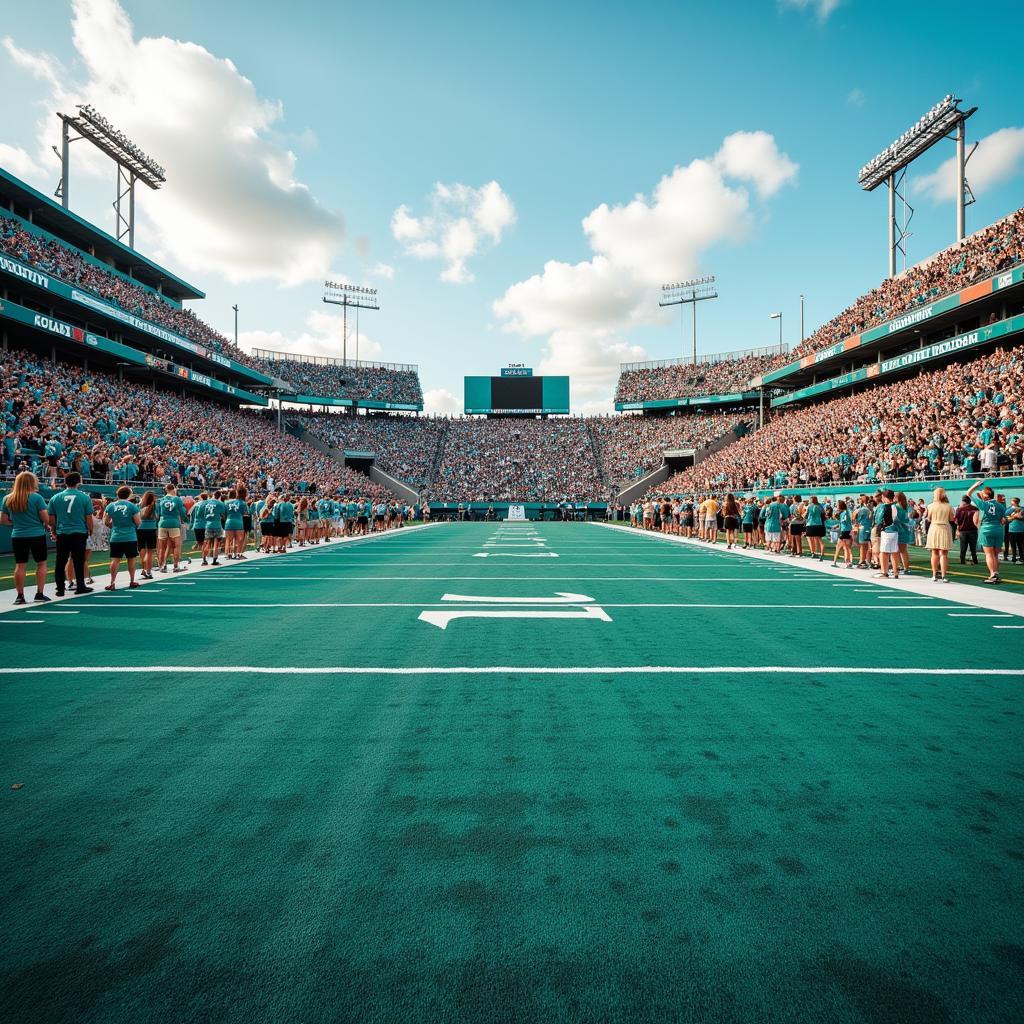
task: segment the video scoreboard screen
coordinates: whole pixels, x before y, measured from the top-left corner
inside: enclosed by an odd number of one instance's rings
[[[503,372],[501,376],[465,377],[464,407],[467,414],[569,414],[569,376],[533,376],[529,373],[513,375]]]

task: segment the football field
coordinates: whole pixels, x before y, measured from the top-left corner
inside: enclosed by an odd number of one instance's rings
[[[786,560],[768,561],[591,524],[444,524],[162,578],[130,594],[125,589],[0,614],[0,807],[0,1017],[25,1022],[297,1021],[566,1022],[1000,1022],[1024,1019],[1024,618],[829,574]]]

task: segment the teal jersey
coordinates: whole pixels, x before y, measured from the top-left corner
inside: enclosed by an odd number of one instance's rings
[[[770,532],[774,533],[781,532],[781,521],[783,513],[783,506],[777,502],[772,502],[767,507],[765,519],[766,532]]]
[[[742,523],[746,525],[751,525],[754,523],[757,512],[757,508],[752,504],[748,504],[743,506],[742,515]]]
[[[227,507],[224,502],[218,499],[209,499],[203,502],[198,521],[204,523],[205,529],[219,529],[222,525],[222,519],[227,515]]]
[[[288,501],[281,501],[276,504],[274,511],[275,518],[280,522],[287,523],[293,523],[295,518],[295,508],[294,504]]]
[[[154,505],[151,518],[142,517],[138,532],[146,532],[155,531],[157,527],[157,521],[156,508]],[[141,514],[141,506],[140,508],[140,516]]]
[[[1009,518],[1009,531],[1012,535],[1024,532],[1024,510],[1019,506],[1012,506],[1007,509],[1007,516],[1013,516],[1020,513],[1021,518]]]
[[[1006,508],[1004,504],[994,499],[986,500],[974,496],[974,504],[981,514],[979,533],[985,535],[990,539],[998,535],[1001,539],[1003,532],[1003,526],[1001,521],[1006,515]],[[998,544],[988,544],[982,546],[998,546]]]
[[[853,519],[850,512],[848,510],[844,510],[839,513],[839,528],[841,532],[852,532]]]
[[[40,517],[40,512],[46,511],[47,505],[42,496],[37,492],[29,494],[25,511],[19,512],[12,511],[5,503],[4,510],[12,522],[11,538],[27,538],[44,537],[46,532]]]
[[[244,499],[235,498],[227,500],[226,507],[226,516],[225,529],[232,530],[238,531],[244,528],[243,516],[248,515],[248,505]]]
[[[373,509],[372,502],[366,501],[363,506],[362,514],[369,518],[373,514]]]
[[[111,520],[110,543],[129,543],[137,540],[137,531],[134,520],[135,516],[139,514],[139,509],[137,505],[126,499],[119,499],[106,507],[106,514]]]
[[[49,515],[56,520],[56,533],[61,535],[89,533],[85,516],[93,514],[92,502],[84,492],[76,489],[66,489],[51,497],[48,506]]]
[[[806,512],[806,524],[809,526],[824,526],[825,521],[824,516],[824,507],[819,504],[808,504]]]
[[[358,505],[354,502],[349,502],[347,508],[348,514],[348,518],[356,518],[358,514]]]
[[[188,515],[183,501],[179,496],[167,494],[157,500],[158,527],[163,528],[180,528],[183,523],[188,521]]]

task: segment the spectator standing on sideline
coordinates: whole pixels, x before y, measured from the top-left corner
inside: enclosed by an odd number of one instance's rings
[[[50,600],[44,593],[47,571],[47,555],[46,530],[49,523],[49,517],[44,499],[38,494],[39,480],[32,472],[24,471],[16,476],[11,492],[4,497],[2,519],[3,525],[11,525],[11,538],[15,561],[14,581],[17,592],[15,604],[25,604],[24,590],[28,558],[32,557],[36,565],[36,593],[33,601],[46,602]]]
[[[964,495],[954,517],[959,540],[960,564],[966,564],[966,557],[970,555],[974,565],[978,564],[977,551],[978,527],[978,513],[969,496]]]
[[[116,500],[107,506],[104,518],[105,525],[110,528],[110,583],[104,590],[115,591],[116,579],[122,557],[127,560],[129,574],[129,590],[140,587],[135,578],[138,553],[138,530],[141,524],[140,508],[132,500],[132,491],[128,485],[122,485],[116,492]]]
[[[65,595],[66,568],[69,557],[73,563],[77,594],[91,593],[92,589],[86,586],[85,567],[85,557],[86,541],[93,528],[93,505],[88,496],[80,490],[81,476],[76,472],[70,472],[64,477],[65,489],[52,496],[48,505],[48,512],[51,520],[50,529],[56,543],[55,580],[56,593],[58,597]]]

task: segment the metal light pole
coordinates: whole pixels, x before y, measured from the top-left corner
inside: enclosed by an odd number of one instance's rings
[[[232,307],[234,314],[234,344],[237,350],[238,346],[238,320],[239,306],[235,303]]]
[[[379,310],[377,295],[377,289],[351,285],[344,283],[325,281],[324,285],[325,293],[323,297],[323,303],[343,306],[343,364],[347,364],[347,311],[349,307],[356,308],[358,317],[358,310],[362,308]]]
[[[800,339],[802,344],[805,339],[805,322],[804,318],[805,304],[805,297],[802,293],[800,296]]]
[[[696,305],[698,301],[717,298],[718,294],[716,289],[714,274],[704,277],[662,286],[663,296],[658,305],[662,307],[677,305],[691,304],[692,308],[693,327],[692,340],[694,365],[697,360],[697,344]]]
[[[779,323],[779,348],[780,352],[783,351],[783,312],[776,312],[771,314],[770,315],[770,319],[778,319]]]

